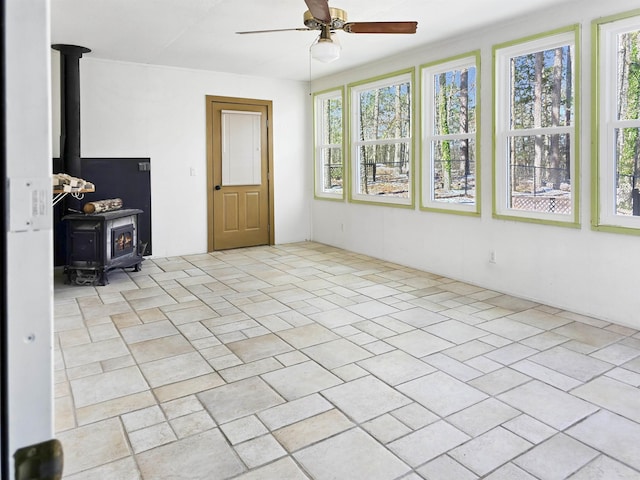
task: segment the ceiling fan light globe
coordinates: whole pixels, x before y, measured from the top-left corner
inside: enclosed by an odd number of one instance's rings
[[[322,38],[310,46],[311,57],[324,63],[329,63],[335,61],[340,57],[341,47],[338,43],[328,39],[322,39]]]

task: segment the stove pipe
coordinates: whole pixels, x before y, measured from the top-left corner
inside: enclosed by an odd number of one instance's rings
[[[83,54],[92,51],[88,48],[72,45],[56,44],[51,47],[60,52],[61,92],[61,122],[60,155],[64,172],[72,176],[81,178],[80,120],[80,78],[79,61]]]

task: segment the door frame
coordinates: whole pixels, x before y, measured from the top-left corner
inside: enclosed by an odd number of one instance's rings
[[[213,219],[214,205],[213,150],[216,146],[213,140],[213,126],[214,120],[213,116],[214,104],[219,103],[245,105],[265,106],[267,110],[267,142],[268,170],[267,174],[268,204],[269,245],[275,244],[274,205],[273,170],[273,124],[272,120],[273,116],[273,106],[271,100],[266,100],[219,96],[206,95],[206,124],[207,172],[207,230],[208,234],[207,247],[208,252],[214,251],[214,224]]]

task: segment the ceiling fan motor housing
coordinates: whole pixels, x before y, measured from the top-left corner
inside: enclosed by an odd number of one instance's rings
[[[331,22],[329,26],[331,30],[335,30],[342,29],[347,21],[347,15],[345,11],[341,9],[335,8],[329,8],[331,16]],[[304,20],[304,24],[307,28],[317,30],[322,30],[323,24],[314,18],[310,11],[306,11],[303,18]]]

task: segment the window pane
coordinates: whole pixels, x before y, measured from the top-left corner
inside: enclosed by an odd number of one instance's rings
[[[262,181],[261,126],[261,114],[257,112],[245,112],[223,111],[221,115],[223,148],[222,149],[222,186],[248,185],[260,185]]]
[[[410,82],[405,82],[370,90],[366,90],[359,93],[359,126],[358,138],[362,141],[367,141],[384,139],[409,138],[411,133],[410,120]]]
[[[571,46],[566,45],[556,48],[511,58],[511,129],[523,129],[559,126],[570,126],[573,122],[572,61]]]
[[[616,130],[616,215],[640,215],[640,195],[638,191],[640,187],[640,128],[625,128]]]
[[[471,140],[460,140],[456,141],[438,141],[432,143],[433,169],[432,189],[433,193],[433,200],[448,203],[468,203],[473,204],[475,200],[475,187],[476,183],[475,172],[475,142]]]
[[[343,169],[342,152],[341,148],[338,147],[334,148],[327,148],[322,150],[322,186],[323,192],[341,194],[343,191]]]
[[[405,198],[409,198],[409,178],[410,158],[409,143],[397,143],[370,145],[363,145],[358,150],[358,194]]]
[[[631,120],[640,119],[640,31],[634,31],[618,35],[618,79],[617,83],[618,89],[618,118],[621,120]]]
[[[343,197],[343,99],[341,91],[336,90],[316,96],[314,106],[316,135],[315,136],[315,194],[322,198],[334,198],[338,199]]]
[[[341,98],[326,99],[323,106],[323,119],[324,125],[322,143],[325,144],[338,144],[342,143],[342,102]]]
[[[434,129],[434,135],[447,135],[453,133],[475,133],[476,89],[476,67],[471,67],[467,69],[449,71],[434,76],[434,112],[435,116]]]
[[[509,157],[510,172],[510,208],[519,210],[552,213],[568,214],[572,213],[571,198],[571,184],[569,158],[570,149],[569,134],[555,134],[549,135],[511,137]]]

